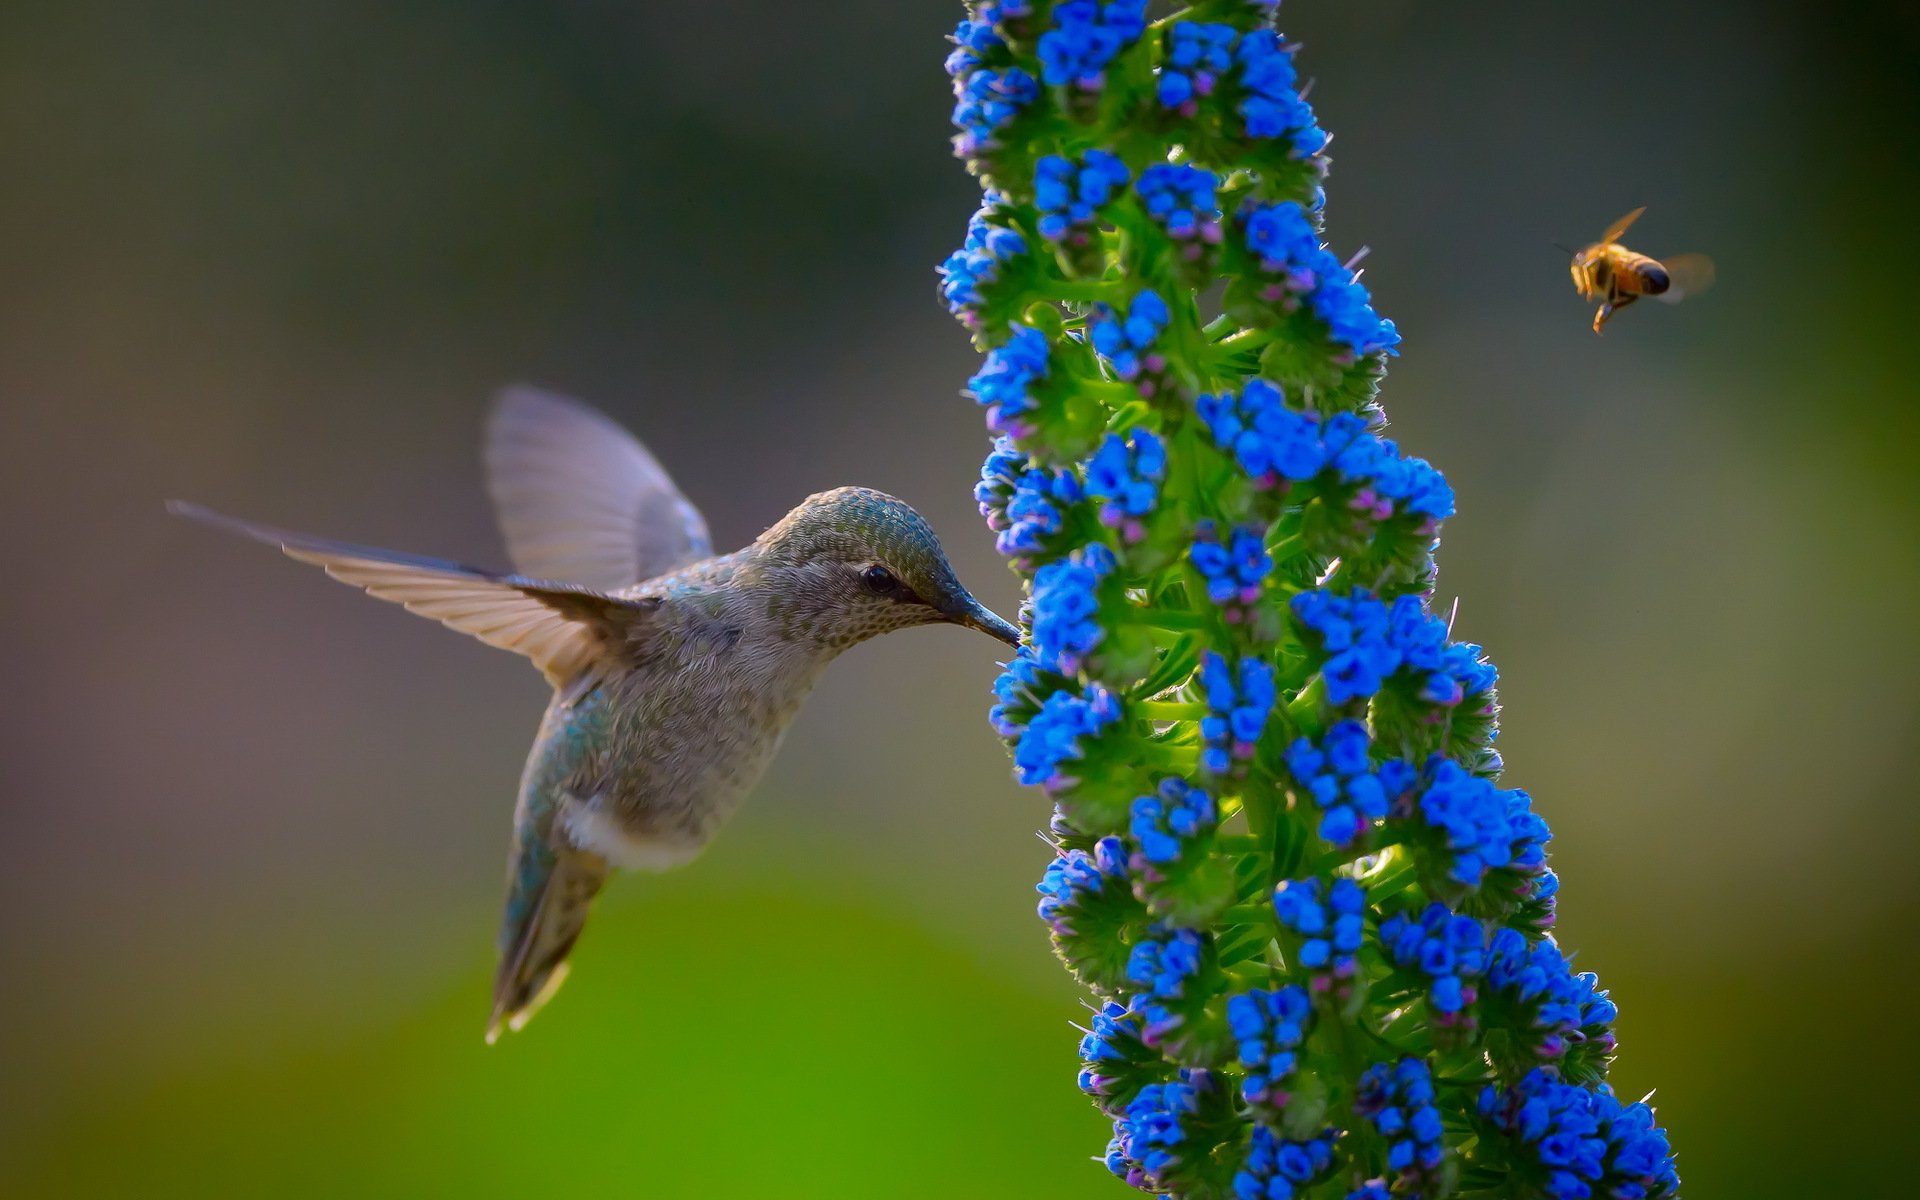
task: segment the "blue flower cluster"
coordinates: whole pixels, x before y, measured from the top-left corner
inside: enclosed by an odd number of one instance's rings
[[[1152,352],[1154,342],[1166,328],[1171,318],[1166,303],[1156,292],[1146,288],[1135,295],[1124,318],[1104,303],[1096,306],[1094,319],[1090,323],[1088,337],[1095,350],[1105,358],[1119,378],[1130,382],[1139,378],[1144,370],[1150,375],[1156,375],[1164,369],[1164,358]],[[1150,395],[1153,389],[1150,381],[1141,381],[1142,394]]]
[[[1303,297],[1312,311],[1327,327],[1331,337],[1356,355],[1379,352],[1395,355],[1400,337],[1393,323],[1373,311],[1370,295],[1354,273],[1323,246],[1305,210],[1292,200],[1274,204],[1250,206],[1242,212],[1247,247],[1268,274],[1277,276],[1261,292],[1262,299],[1291,307]]]
[[[1108,1168],[1134,1186],[1158,1190],[1183,1163],[1183,1152],[1188,1151],[1189,1132],[1184,1124],[1198,1114],[1202,1097],[1195,1081],[1208,1082],[1204,1072],[1183,1071],[1178,1079],[1143,1087],[1128,1106],[1125,1115],[1115,1122],[1115,1137],[1107,1156]]]
[[[1551,835],[1546,823],[1531,810],[1530,799],[1525,791],[1502,789],[1489,780],[1469,773],[1453,760],[1439,759],[1429,765],[1425,789],[1417,800],[1416,811],[1428,825],[1440,831],[1452,860],[1447,875],[1457,883],[1477,888],[1490,870],[1507,868],[1527,874],[1545,868],[1545,846]]]
[[[1126,435],[1110,432],[1086,465],[1086,492],[1101,503],[1099,518],[1103,525],[1118,530],[1124,543],[1135,544],[1146,536],[1145,518],[1151,514],[1158,501],[1161,483],[1166,474],[1167,460],[1165,445],[1151,430],[1138,426]]]
[[[1159,1053],[1146,1046],[1140,1037],[1138,1019],[1128,1008],[1108,1000],[1093,1011],[1089,1028],[1085,1030],[1079,1048],[1082,1067],[1078,1079],[1080,1089],[1098,1102],[1128,1097],[1143,1074],[1160,1066],[1163,1061]]]
[[[1039,663],[1061,675],[1077,675],[1106,634],[1099,621],[1101,580],[1116,568],[1113,552],[1103,545],[1094,543],[1039,568],[1034,577],[1031,598],[1031,645]]]
[[[1280,480],[1301,481],[1313,478],[1326,465],[1326,453],[1320,437],[1319,422],[1314,416],[1288,408],[1280,387],[1262,378],[1249,379],[1239,393],[1201,394],[1195,401],[1195,409],[1219,448],[1230,453],[1258,487],[1273,487]]]
[[[1082,499],[1083,490],[1078,476],[1070,470],[1033,467],[1025,454],[1015,448],[1011,438],[1001,437],[985,463],[974,494],[989,528],[997,533],[996,548],[1003,554],[1019,561],[1047,551],[1067,527],[1067,511]]]
[[[1006,45],[995,26],[998,12],[983,10],[973,18],[960,20],[951,39],[956,47],[946,59],[945,66],[948,76],[957,78],[980,67],[987,56]]]
[[[1477,999],[1476,983],[1488,967],[1488,945],[1486,929],[1480,920],[1453,912],[1436,901],[1418,915],[1399,914],[1382,923],[1380,930],[1381,940],[1394,962],[1403,968],[1416,969],[1429,977],[1428,1000],[1439,1024],[1450,1025],[1459,1021],[1464,1010]]]
[[[1410,765],[1393,759],[1375,768],[1371,758],[1371,739],[1364,723],[1348,720],[1333,725],[1318,745],[1308,738],[1299,738],[1287,748],[1284,758],[1289,775],[1323,814],[1318,829],[1320,837],[1339,848],[1352,844],[1372,823],[1387,817],[1391,799],[1409,789],[1417,775]]]
[[[1536,1068],[1510,1090],[1488,1085],[1478,1098],[1478,1114],[1508,1136],[1514,1147],[1532,1160],[1543,1177],[1543,1191],[1554,1200],[1587,1200],[1594,1196],[1620,1200],[1665,1200],[1677,1194],[1679,1183],[1665,1129],[1656,1128],[1652,1111],[1644,1102],[1623,1106],[1607,1087],[1587,1088],[1561,1081],[1554,1073]]]
[[[954,77],[955,106],[951,119],[959,131],[953,139],[956,155],[972,159],[998,148],[997,134],[1039,95],[1039,84],[1029,73],[1017,66],[1002,70],[980,67],[976,69],[965,69]]]
[[[1316,994],[1331,989],[1336,981],[1350,978],[1355,970],[1355,955],[1364,941],[1365,889],[1353,879],[1342,877],[1333,880],[1330,887],[1321,878],[1282,880],[1274,889],[1272,902],[1278,922],[1301,939],[1297,955],[1298,965],[1312,973],[1311,987]]]
[[[1343,596],[1323,589],[1297,594],[1290,603],[1294,616],[1305,629],[1317,635],[1327,659],[1322,668],[1330,702],[1338,705],[1374,696],[1395,673],[1405,669],[1421,674],[1421,697],[1435,703],[1454,703],[1489,690],[1496,677],[1492,667],[1481,659],[1479,646],[1468,644],[1448,645],[1446,620],[1427,610],[1418,596],[1402,595],[1390,606],[1362,588]]]
[[[1158,1047],[1185,1023],[1189,986],[1201,970],[1206,955],[1206,941],[1200,932],[1185,928],[1154,926],[1133,946],[1125,970],[1127,981],[1137,991],[1132,1007],[1143,1019],[1142,1037],[1147,1045]]]
[[[1160,105],[1179,110],[1189,118],[1197,112],[1197,99],[1212,95],[1220,77],[1229,71],[1233,63],[1233,48],[1239,32],[1233,25],[1182,21],[1174,24],[1169,32],[1165,57],[1156,85],[1156,94]]]
[[[1618,1012],[1593,973],[1576,973],[1551,937],[1532,942],[1512,928],[1502,928],[1494,934],[1488,956],[1487,977],[1491,987],[1502,994],[1513,1010],[1529,1015],[1530,1051],[1541,1060],[1556,1060],[1564,1056],[1571,1045],[1586,1044],[1603,1056],[1614,1048],[1612,1025]]]
[[[1435,1104],[1436,1096],[1428,1064],[1421,1059],[1409,1057],[1394,1063],[1378,1063],[1361,1076],[1354,1110],[1369,1121],[1388,1144],[1387,1169],[1404,1180],[1415,1181],[1404,1191],[1416,1193],[1420,1181],[1440,1169],[1445,1157],[1443,1120]]]
[[[1053,27],[1039,38],[1038,49],[1045,82],[1053,86],[1073,85],[1089,92],[1103,87],[1105,69],[1126,46],[1139,39],[1145,30],[1147,0],[1108,0],[1104,4],[1091,0],[1068,0],[1053,7]]]
[[[1038,914],[1059,937],[1074,937],[1079,931],[1075,923],[1091,906],[1131,894],[1126,861],[1127,850],[1119,838],[1100,839],[1091,853],[1077,849],[1062,851],[1048,866],[1036,888],[1042,897],[1038,904]]]
[[[1216,197],[1219,178],[1213,171],[1189,164],[1160,163],[1146,168],[1135,187],[1148,213],[1173,238],[1183,240],[1196,238],[1215,243],[1221,238],[1220,215]]]
[[[1240,392],[1202,395],[1195,407],[1219,448],[1230,453],[1261,486],[1273,487],[1281,480],[1303,482],[1330,468],[1356,489],[1346,504],[1351,512],[1378,522],[1401,513],[1419,516],[1429,532],[1454,511],[1454,495],[1444,476],[1423,459],[1404,457],[1395,442],[1380,438],[1369,430],[1365,418],[1353,413],[1337,413],[1323,421],[1317,415],[1288,408],[1280,388],[1264,379],[1250,379]]]
[[[1238,105],[1247,136],[1257,138],[1288,138],[1293,157],[1307,159],[1323,150],[1329,138],[1317,124],[1312,110],[1295,88],[1297,76],[1290,47],[1286,46],[1276,32],[1265,29],[1250,32],[1241,39],[1234,55],[1240,66],[1240,81],[1247,95]]]
[[[1194,566],[1204,577],[1209,600],[1225,609],[1225,617],[1231,624],[1244,620],[1247,610],[1259,600],[1264,582],[1273,570],[1273,560],[1266,547],[1261,529],[1243,526],[1232,528],[1224,544],[1219,538],[1213,523],[1208,521],[1197,527],[1190,553]]]
[[[1021,418],[1035,407],[1037,402],[1030,389],[1049,374],[1050,348],[1046,335],[1028,326],[1010,325],[1011,335],[1007,341],[989,352],[980,370],[969,381],[969,392],[988,412],[988,426],[996,433],[1018,438],[1032,435],[1035,427]]]
[[[1199,724],[1206,745],[1200,759],[1206,772],[1224,777],[1253,757],[1256,744],[1266,726],[1277,697],[1273,666],[1264,660],[1249,657],[1232,666],[1220,655],[1209,650],[1201,660],[1199,677],[1210,713]]]
[[[1017,231],[992,222],[989,217],[1004,198],[990,192],[981,210],[970,220],[966,237],[961,248],[952,253],[938,268],[941,279],[940,291],[949,311],[970,329],[979,329],[984,321],[980,311],[988,302],[984,291],[999,279],[1001,265],[1025,253],[1026,241]]]
[[[1048,696],[1018,737],[1014,752],[1015,769],[1022,784],[1042,786],[1052,792],[1070,786],[1078,780],[1061,773],[1062,765],[1083,757],[1082,739],[1092,738],[1121,718],[1120,700],[1098,683],[1091,683],[1083,693],[1057,691]]]
[[[1245,1164],[1233,1180],[1233,1200],[1292,1200],[1329,1170],[1333,1160],[1334,1130],[1304,1142],[1288,1140],[1264,1125],[1256,1125],[1250,1140]]]
[[[1037,226],[1041,236],[1054,241],[1063,240],[1074,228],[1094,225],[1097,214],[1130,179],[1130,171],[1117,156],[1094,148],[1086,152],[1078,162],[1060,155],[1046,155],[1035,163],[1035,206],[1039,213]]]
[[[1258,990],[1230,996],[1227,1002],[1227,1018],[1241,1065],[1247,1070],[1241,1090],[1247,1103],[1275,1115],[1292,1099],[1289,1091],[1298,1063],[1298,1051],[1313,1016],[1307,992],[1296,984],[1273,990]]]
[[[1166,867],[1178,861],[1191,842],[1213,831],[1217,820],[1217,810],[1210,796],[1176,775],[1161,779],[1153,793],[1136,797],[1131,806],[1129,832],[1139,849],[1137,860],[1143,873]]]
[[[996,732],[1003,738],[1017,738],[1025,729],[1028,721],[1037,713],[1049,688],[1049,675],[1040,668],[1029,647],[1022,646],[1005,666],[994,685],[995,704],[990,708],[989,719]]]

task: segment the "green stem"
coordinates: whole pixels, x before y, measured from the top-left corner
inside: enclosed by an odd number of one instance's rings
[[[1065,302],[1106,302],[1111,303],[1125,299],[1125,280],[1047,280],[1043,286],[1049,299]]]
[[[1171,631],[1199,631],[1211,628],[1212,620],[1208,614],[1157,607],[1147,607],[1134,610],[1135,618],[1147,624]]]
[[[1154,721],[1189,721],[1203,719],[1209,711],[1205,703],[1182,701],[1139,701],[1130,707],[1135,716]]]

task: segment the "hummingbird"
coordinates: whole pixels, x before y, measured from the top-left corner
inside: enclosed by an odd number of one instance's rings
[[[704,519],[640,440],[584,402],[518,385],[500,393],[486,427],[487,482],[515,573],[501,573],[271,528],[174,500],[171,512],[271,545],[373,595],[530,660],[553,689],[522,775],[514,815],[487,1042],[524,1025],[558,988],[595,896],[615,869],[659,871],[685,864],[700,852],[760,779],[805,698],[830,662],[854,644],[893,630],[937,622],[966,626],[1017,647],[1020,630],[979,603],[958,580],[929,524],[907,503],[876,490],[848,486],[810,496],[743,549],[715,557]]]

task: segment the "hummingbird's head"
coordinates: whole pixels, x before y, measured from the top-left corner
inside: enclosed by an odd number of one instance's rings
[[[783,573],[796,617],[803,615],[813,635],[839,648],[899,628],[939,622],[967,625],[1017,647],[1019,630],[980,604],[959,582],[928,523],[905,502],[870,488],[844,487],[809,497],[756,540],[759,561]]]

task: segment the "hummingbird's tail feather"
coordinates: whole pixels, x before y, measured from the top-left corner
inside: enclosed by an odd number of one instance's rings
[[[593,900],[609,873],[608,863],[597,855],[568,849],[532,856],[540,861],[516,863],[500,940],[501,957],[493,991],[493,1007],[485,1038],[492,1045],[504,1030],[519,1031],[559,988],[567,972],[567,957],[584,926]]]

